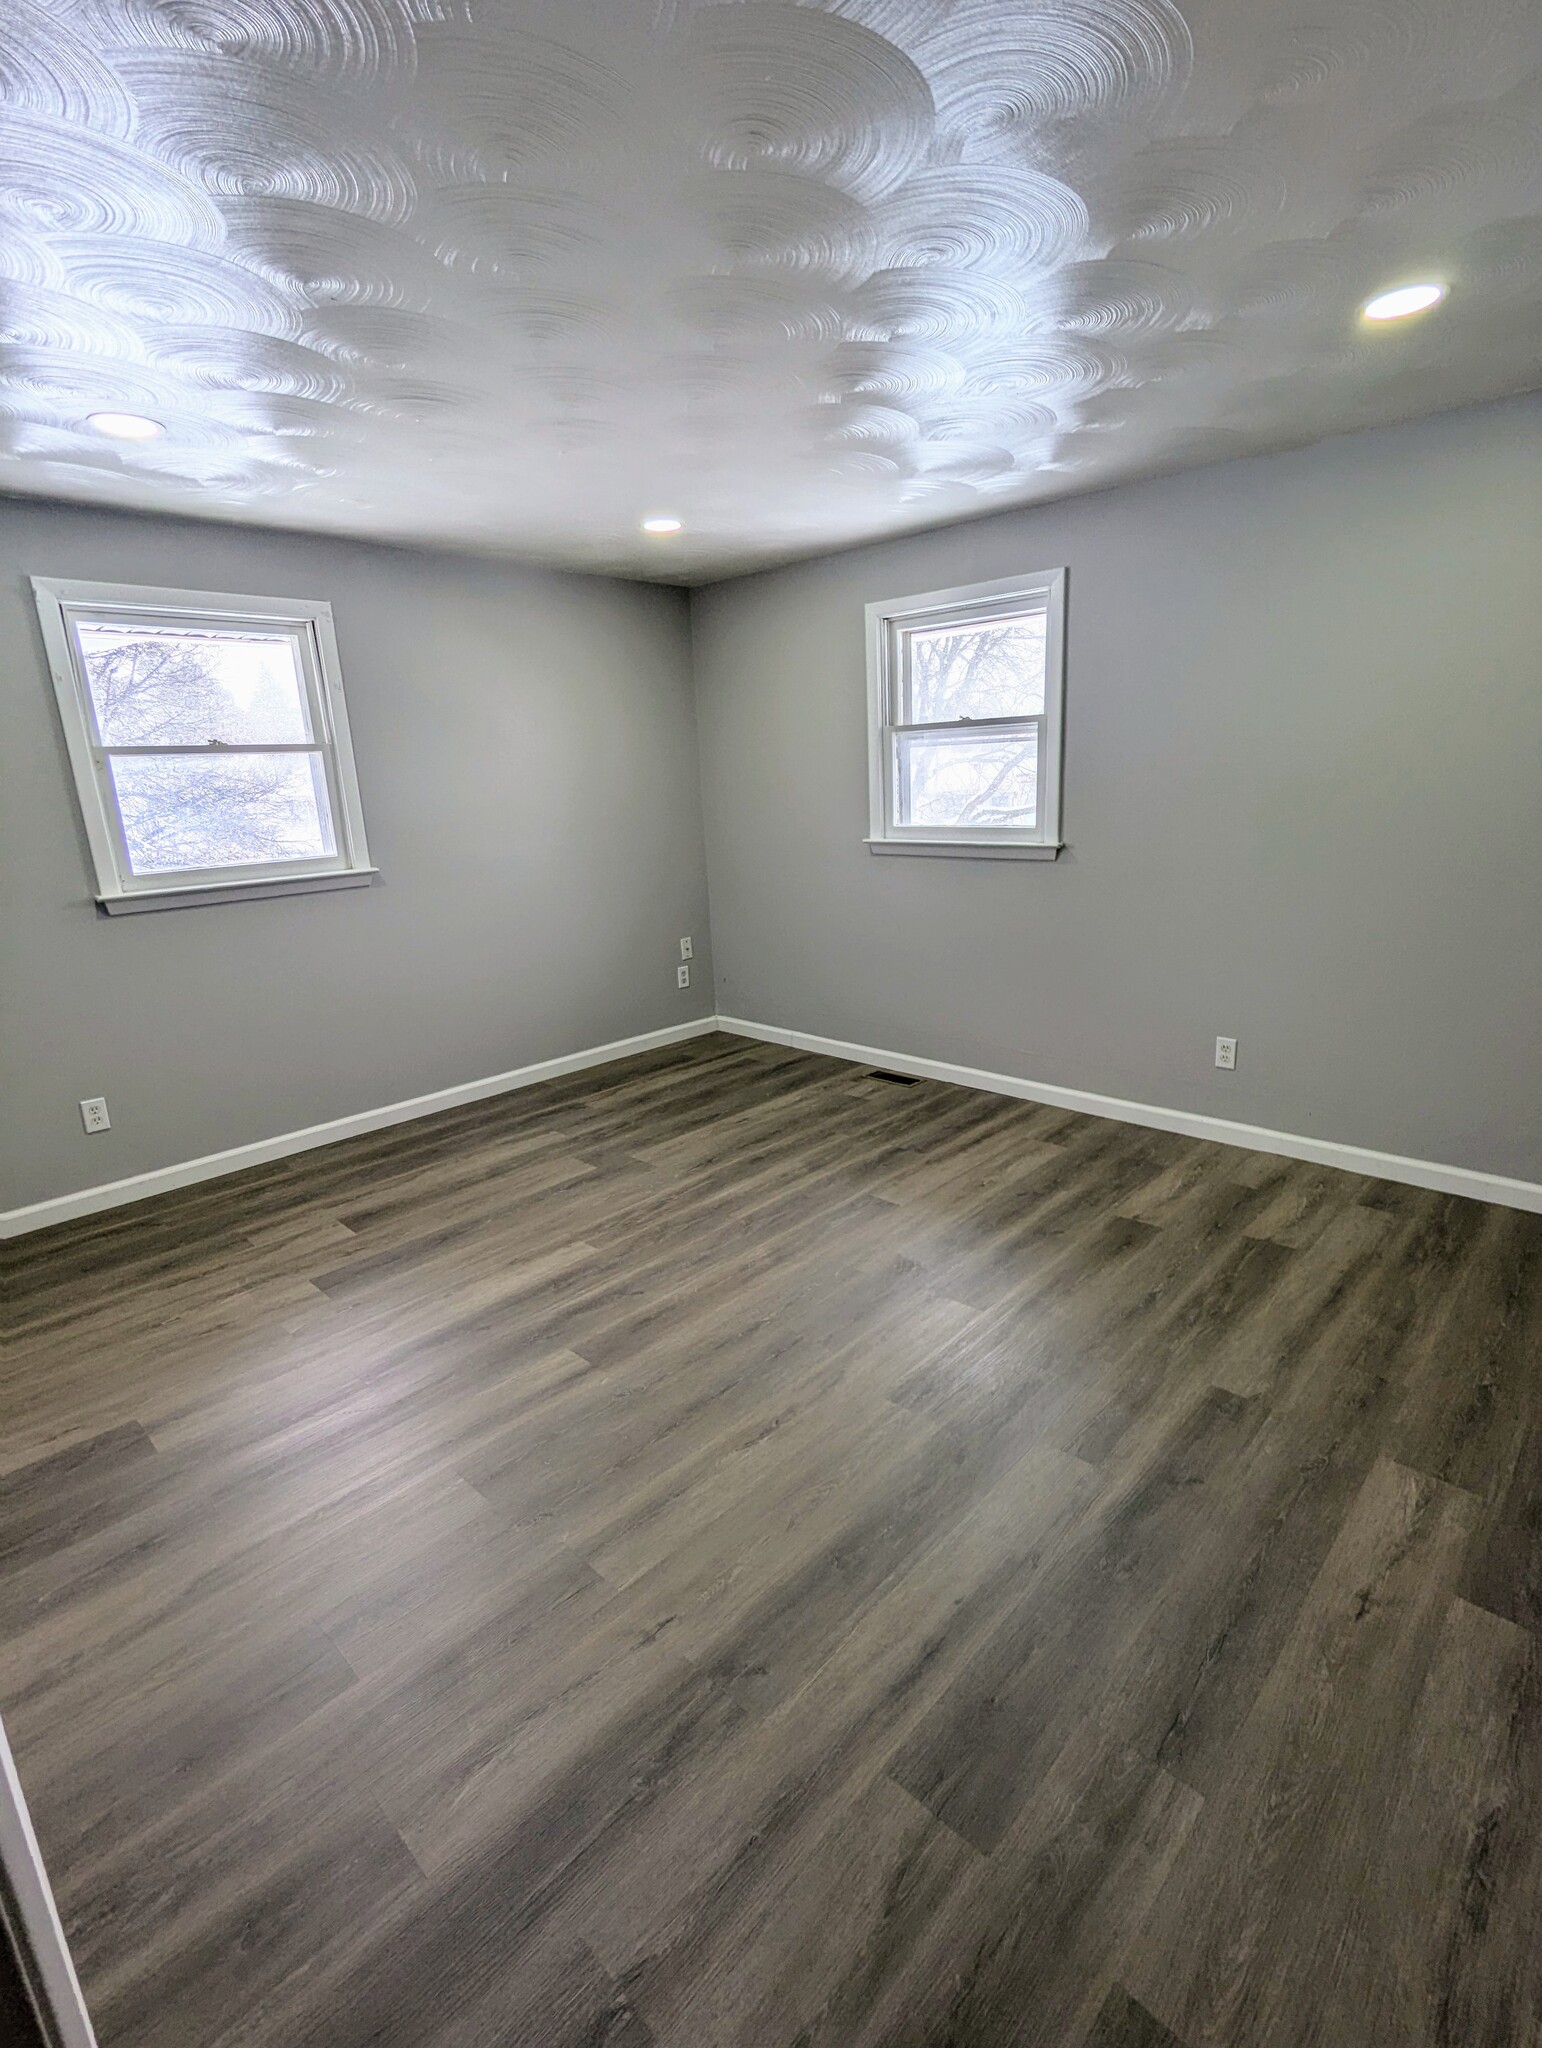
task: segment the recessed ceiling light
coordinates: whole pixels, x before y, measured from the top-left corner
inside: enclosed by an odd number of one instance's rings
[[[88,416],[87,424],[98,432],[112,438],[134,441],[155,439],[165,431],[160,422],[136,414],[116,412],[97,412]]]
[[[1387,290],[1371,298],[1362,308],[1365,320],[1376,322],[1402,319],[1429,309],[1440,302],[1446,295],[1446,285],[1429,280]]]
[[[681,531],[683,523],[679,518],[669,515],[655,515],[644,518],[641,523],[643,532],[655,535],[668,535]]]

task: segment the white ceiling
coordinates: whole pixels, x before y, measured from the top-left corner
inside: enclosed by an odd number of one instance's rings
[[[1542,383],[1542,0],[833,0],[3,0],[0,84],[0,490],[514,553],[686,581],[854,540],[1482,399]],[[1452,280],[1448,303],[1405,327],[1365,330],[1356,308],[1376,287],[1434,273]],[[81,428],[93,409],[141,411],[166,423],[164,438],[130,448]],[[688,530],[665,542],[638,533],[647,513],[677,512]]]

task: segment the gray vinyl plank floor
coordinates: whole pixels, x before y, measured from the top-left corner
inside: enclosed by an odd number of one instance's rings
[[[10,1246],[0,1365],[0,1701],[104,2048],[1382,2048],[1538,2048],[1542,2025],[1542,1218],[718,1036],[345,1143]]]

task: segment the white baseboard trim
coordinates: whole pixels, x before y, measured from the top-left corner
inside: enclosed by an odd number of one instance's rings
[[[707,1016],[376,1108],[0,1213],[0,1241],[394,1125],[710,1033],[717,1028],[717,1018]]]
[[[1284,1156],[1542,1214],[1542,1184],[1246,1124],[1213,1116],[1097,1094],[727,1016],[706,1017],[606,1044],[0,1213],[0,1241],[483,1099],[721,1030],[742,1037],[1244,1148]]]
[[[1097,1094],[721,1015],[716,1027],[726,1033],[926,1078],[1323,1165],[1532,1212],[1542,1212],[1542,1184],[1251,1125],[1208,1115]]]

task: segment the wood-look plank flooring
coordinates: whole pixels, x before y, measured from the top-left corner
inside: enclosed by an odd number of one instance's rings
[[[1341,2048],[1535,2048],[1542,2039],[1542,1218],[716,1036],[264,1168],[13,1246],[0,1372],[0,1699],[104,2048]]]

